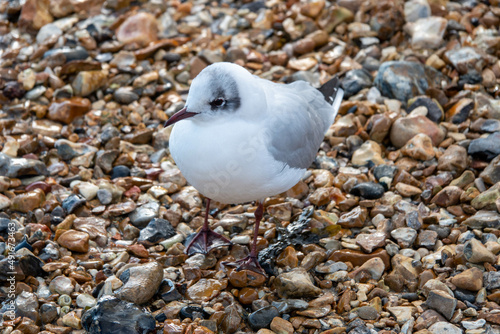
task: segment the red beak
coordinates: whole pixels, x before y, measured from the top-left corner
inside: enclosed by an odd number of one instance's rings
[[[185,107],[179,111],[169,118],[167,122],[165,123],[165,127],[173,124],[181,120],[195,116],[198,113],[188,112],[186,107]]]

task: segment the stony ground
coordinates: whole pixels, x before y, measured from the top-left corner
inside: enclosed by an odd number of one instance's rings
[[[243,2],[92,0],[0,0],[0,269],[1,333],[253,333],[500,333],[500,165],[499,36],[500,9],[498,0],[340,0]],[[266,199],[264,222],[259,232],[260,259],[269,277],[225,267],[221,262],[244,257],[252,238],[254,204],[227,206],[215,203],[211,209],[211,226],[231,239],[234,245],[206,255],[185,256],[183,243],[203,222],[203,198],[182,176],[167,151],[170,129],[162,127],[167,118],[182,107],[191,81],[208,63],[234,61],[259,76],[280,82],[306,80],[316,87],[338,74],[347,93],[337,119],[326,135],[316,160],[300,183],[286,193]]]

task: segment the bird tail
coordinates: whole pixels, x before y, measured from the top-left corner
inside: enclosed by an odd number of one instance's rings
[[[339,106],[345,92],[340,87],[340,82],[338,77],[334,77],[319,88],[318,89],[322,94],[327,102],[331,105],[338,111]]]
[[[344,94],[344,90],[340,86],[340,82],[338,78],[339,77],[335,77],[330,80],[324,84],[318,89],[323,95],[325,100],[331,105],[332,105],[333,113],[329,115],[328,127],[333,123],[340,107]]]

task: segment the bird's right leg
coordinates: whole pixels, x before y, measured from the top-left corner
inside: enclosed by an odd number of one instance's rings
[[[185,250],[185,254],[192,255],[198,253],[207,254],[213,249],[224,246],[228,246],[232,244],[228,239],[221,235],[211,230],[208,224],[208,219],[210,203],[210,199],[207,198],[205,218],[204,223],[201,229],[188,244]]]
[[[259,202],[257,209],[254,214],[256,219],[254,230],[254,235],[250,253],[247,257],[241,259],[234,262],[224,263],[227,265],[236,267],[235,271],[249,270],[262,275],[267,276],[264,270],[261,266],[258,260],[257,243],[258,234],[260,223],[263,217],[263,213],[264,211],[262,202]]]

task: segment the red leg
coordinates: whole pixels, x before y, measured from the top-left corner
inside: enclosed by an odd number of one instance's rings
[[[267,276],[258,261],[257,246],[257,240],[260,223],[262,219],[263,215],[263,206],[261,202],[259,202],[258,207],[254,214],[256,219],[254,230],[254,235],[250,253],[247,257],[230,263],[226,263],[226,265],[235,266],[237,271],[248,270]]]
[[[200,231],[196,235],[190,242],[186,248],[185,251],[186,254],[191,255],[196,253],[200,253],[207,254],[213,249],[224,246],[228,246],[232,244],[228,239],[221,235],[213,231],[209,228],[208,221],[210,203],[210,199],[207,198],[205,218],[204,223]]]

